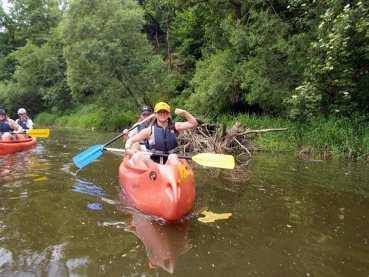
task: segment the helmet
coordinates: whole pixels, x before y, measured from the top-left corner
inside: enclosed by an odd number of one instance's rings
[[[18,114],[26,114],[26,110],[24,108],[20,108],[18,111]]]
[[[0,109],[0,114],[6,114],[6,111],[4,109]]]
[[[167,103],[163,102],[160,102],[156,104],[154,110],[155,113],[159,111],[160,110],[165,110],[169,112],[170,114],[170,107]]]
[[[144,105],[146,106],[142,106],[141,109],[141,115],[144,114],[152,114],[152,110],[151,107]]]

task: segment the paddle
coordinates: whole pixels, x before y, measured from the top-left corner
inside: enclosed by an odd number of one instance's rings
[[[41,138],[45,138],[49,137],[50,133],[50,129],[31,129],[33,130],[29,130],[19,133],[22,134],[26,134],[31,137]],[[17,134],[13,132],[11,132],[14,134]]]
[[[191,157],[189,156],[180,156],[179,154],[178,158],[183,159],[192,160],[196,162],[201,165],[209,167],[214,167],[228,169],[233,169],[235,166],[235,161],[233,156],[231,155],[222,154],[206,153],[201,153]],[[165,157],[169,156],[168,154],[164,154],[145,152],[138,152],[139,154],[152,156],[161,156]],[[104,147],[103,150],[109,151],[120,152],[124,153],[127,152],[123,149],[112,148],[108,148]]]
[[[81,169],[83,167],[87,165],[99,157],[103,154],[103,148],[104,148],[120,138],[125,135],[122,133],[116,137],[105,144],[104,145],[100,144],[99,145],[95,145],[91,147],[79,154],[72,158],[76,166]],[[156,115],[152,113],[152,115],[141,121],[132,126],[128,131],[130,131],[137,127],[142,123],[147,120],[150,119]]]

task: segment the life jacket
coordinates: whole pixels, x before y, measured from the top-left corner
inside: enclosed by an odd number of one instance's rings
[[[28,119],[22,120],[19,118],[16,120],[16,123],[20,125],[23,129],[29,129],[28,123]]]
[[[178,132],[175,128],[175,123],[169,119],[168,121],[168,125],[165,129],[157,125],[156,122],[151,127],[151,135],[148,141],[147,149],[153,153],[168,154],[172,154],[178,152],[178,145],[177,138]],[[165,163],[168,157],[161,157],[153,155],[150,158],[154,161],[161,164]]]
[[[140,124],[139,124],[137,128],[138,128],[138,133],[149,126],[149,125],[144,124],[146,123],[142,123]],[[142,140],[138,143],[141,145],[146,147],[147,150],[148,144],[148,139],[143,139],[145,140]]]
[[[10,132],[14,130],[11,128],[9,124],[8,119],[5,119],[1,121],[0,124],[0,133]]]

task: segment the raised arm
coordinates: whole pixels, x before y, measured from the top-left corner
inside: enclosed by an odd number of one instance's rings
[[[187,122],[177,122],[175,123],[175,127],[177,131],[182,131],[194,128],[195,127],[198,125],[197,120],[189,113],[185,110],[176,108],[178,109],[175,110],[175,114],[178,114],[182,115],[186,118]]]

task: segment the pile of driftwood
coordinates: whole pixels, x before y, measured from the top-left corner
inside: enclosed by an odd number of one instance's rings
[[[245,129],[241,123],[235,123],[231,129],[226,130],[226,124],[207,124],[200,121],[198,126],[196,128],[180,133],[178,139],[180,146],[181,153],[202,153],[206,152],[226,154],[230,154],[235,156],[237,161],[241,162],[249,160],[255,152],[260,151],[255,145],[252,140],[257,133],[261,133],[279,131],[286,131],[287,128],[268,129],[256,130]]]

